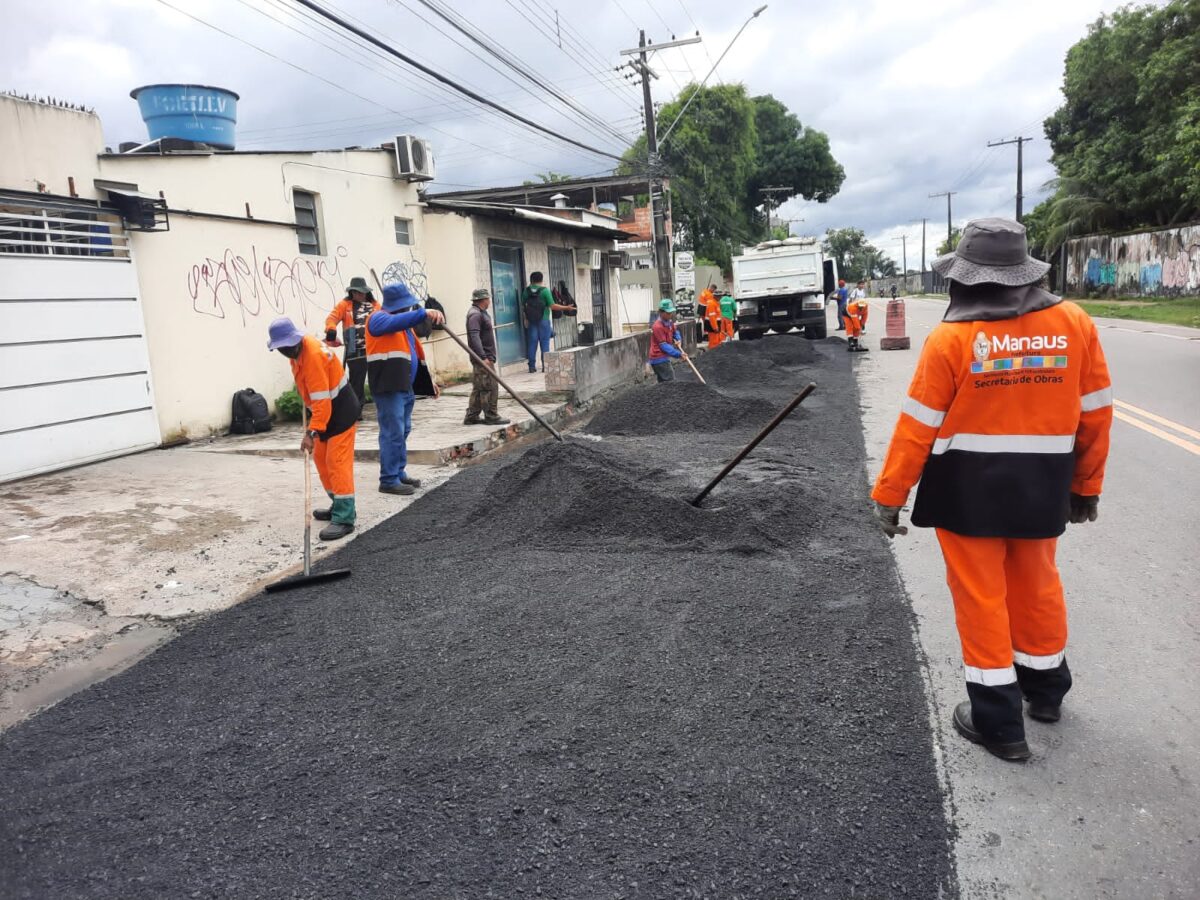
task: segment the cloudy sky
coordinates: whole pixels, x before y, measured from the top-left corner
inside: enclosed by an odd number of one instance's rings
[[[1040,122],[1059,104],[1064,54],[1098,16],[1121,5],[1110,0],[774,0],[721,61],[712,81],[743,82],[751,92],[775,94],[806,124],[826,132],[848,176],[840,194],[828,205],[791,201],[782,208],[795,233],[820,233],[831,227],[857,226],[899,262],[902,233],[908,236],[908,265],[920,265],[920,218],[929,217],[928,253],[945,235],[946,201],[928,194],[953,190],[953,220],[1014,212],[1016,147],[986,148],[988,141],[1022,135],[1036,139],[1025,147],[1026,210],[1041,197],[1040,187],[1053,175]],[[239,93],[238,149],[292,149],[376,144],[397,134],[412,133],[432,141],[438,166],[437,189],[517,183],[547,170],[586,176],[611,169],[612,159],[546,138],[445,91],[380,53],[357,46],[292,0],[9,0],[0,45],[0,89],[54,96],[96,108],[111,144],[146,138],[130,89],[151,82],[190,82],[224,86]],[[321,4],[419,61],[557,132],[618,155],[641,128],[641,91],[612,71],[643,28],[656,43],[700,32],[703,44],[656,53],[655,101],[669,101],[687,81],[706,74],[761,0],[320,0]],[[519,76],[435,13],[463,16],[486,39],[611,128],[601,129]]]

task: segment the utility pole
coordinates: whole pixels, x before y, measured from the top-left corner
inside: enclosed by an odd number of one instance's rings
[[[924,294],[925,288],[926,254],[926,231],[927,219],[923,217],[920,221],[922,225],[921,256],[920,283],[920,293]],[[911,224],[916,224],[914,220]]]
[[[766,216],[766,229],[767,239],[771,240],[771,221],[770,217],[771,205],[772,200],[775,194],[781,193],[790,194],[794,189],[790,186],[768,186],[759,189],[759,192],[765,195],[764,205]]]
[[[950,242],[952,235],[952,226],[951,197],[958,192],[950,191],[942,192],[929,194],[930,198],[945,196],[947,201],[947,242]]]
[[[1033,140],[1033,138],[1019,136],[1013,139],[993,141],[987,144],[988,148],[1013,144],[1017,145],[1017,169],[1016,192],[1016,220],[1021,223],[1023,215],[1023,143]]]
[[[639,47],[621,51],[622,56],[637,56],[627,64],[640,76],[642,85],[647,153],[648,182],[653,236],[655,267],[658,271],[660,298],[672,298],[674,294],[673,271],[670,250],[670,236],[666,234],[665,210],[662,205],[663,197],[657,171],[659,164],[655,114],[651,92],[650,79],[659,77],[649,66],[648,56],[652,51],[701,42],[700,36],[655,45],[648,42],[643,28],[639,33]],[[659,187],[659,196],[656,202],[656,187]]]
[[[901,235],[902,245],[902,274],[904,286],[904,291],[907,295],[908,290],[907,273],[907,260],[906,239],[906,235]]]

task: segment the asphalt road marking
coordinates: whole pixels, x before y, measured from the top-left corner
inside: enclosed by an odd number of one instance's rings
[[[1114,409],[1113,414],[1115,418],[1132,425],[1146,432],[1178,446],[1195,455],[1200,456],[1200,445],[1186,440],[1157,427],[1141,421],[1118,409]]]
[[[1200,440],[1200,432],[1132,405],[1120,400],[1114,400],[1114,406],[1135,414],[1192,438]]]
[[[1097,326],[1111,330],[1118,330],[1136,334],[1157,336],[1186,341],[1198,340],[1198,338],[1189,336],[1179,335],[1145,329],[1132,328],[1128,327],[1104,324],[1099,324]]]

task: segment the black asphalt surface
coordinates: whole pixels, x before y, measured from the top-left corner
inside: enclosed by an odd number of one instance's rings
[[[699,360],[712,389],[686,383],[635,388],[567,444],[549,443],[466,470],[324,563],[355,570],[350,580],[253,599],[204,621],[127,672],[81,693],[0,737],[0,894],[6,897],[619,898],[938,897],[957,893],[908,607],[885,542],[869,516],[856,391],[843,343],[773,337],[725,346]],[[685,501],[809,379],[819,390],[696,510]],[[681,403],[693,412],[682,425],[648,429],[645,421],[678,422]]]

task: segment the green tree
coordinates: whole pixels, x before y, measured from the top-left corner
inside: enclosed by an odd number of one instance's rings
[[[574,176],[550,171],[544,173],[536,173],[537,180],[523,180],[522,186],[529,186],[554,183],[571,180]]]
[[[945,255],[954,251],[962,235],[962,229],[956,226],[951,229],[949,236],[940,243],[936,252],[936,256],[940,256]]]
[[[1092,23],[1086,36],[1068,50],[1063,85],[1064,104],[1044,122],[1059,177],[1046,209],[1038,212],[1039,251],[1051,254],[1066,236],[1086,231],[1172,224],[1200,216],[1200,0],[1174,0],[1163,6],[1125,7]]]
[[[673,217],[682,246],[717,262],[728,271],[731,256],[745,245],[755,244],[767,228],[759,208],[764,200],[758,188],[766,184],[791,185],[795,195],[823,203],[837,193],[845,174],[830,154],[826,135],[806,128],[776,99],[769,96],[750,98],[741,84],[699,88],[691,83],[682,90],[678,99],[665,105],[658,114],[663,132],[679,119],[660,151],[656,173],[669,177]],[[627,174],[647,172],[649,167],[644,136],[628,149],[620,171]],[[680,112],[694,94],[694,98],[680,119]],[[774,206],[788,198],[776,194]]]
[[[821,245],[826,256],[835,260],[840,277],[851,283],[874,277],[888,277],[896,274],[896,264],[867,241],[865,234],[861,229],[850,227],[839,229],[829,229]]]

